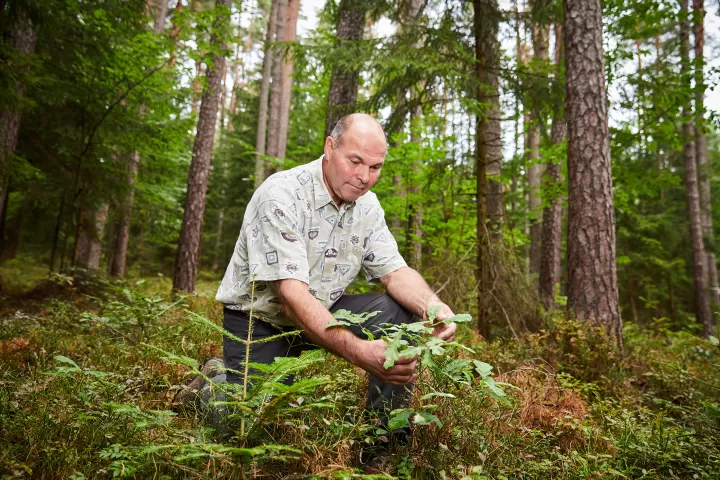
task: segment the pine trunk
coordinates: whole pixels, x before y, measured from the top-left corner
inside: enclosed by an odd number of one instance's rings
[[[492,261],[490,244],[495,233],[499,231],[502,220],[502,207],[501,186],[498,178],[487,178],[500,172],[502,155],[498,84],[499,56],[498,32],[499,26],[499,11],[496,0],[474,0],[474,12],[475,54],[476,100],[490,107],[477,117],[475,143],[477,222],[477,234],[478,242],[476,275],[478,287],[478,328],[480,333],[488,339],[490,335],[487,292],[490,286]]]
[[[332,70],[328,99],[328,107],[326,115],[325,137],[329,136],[337,122],[344,116],[355,111],[355,106],[357,99],[359,75],[359,69],[334,64]],[[342,49],[350,44],[361,40],[364,30],[367,4],[362,0],[340,0],[337,28],[338,49]]]
[[[110,273],[111,276],[125,276],[126,270],[127,254],[135,190],[140,161],[140,153],[137,151],[133,151],[128,160],[127,171],[127,195],[122,201],[119,220],[114,233],[115,237],[113,244],[114,250],[111,256]]]
[[[119,221],[113,233],[114,239],[111,243],[113,250],[109,256],[110,263],[109,272],[111,276],[124,276],[126,272],[126,264],[129,235],[135,191],[141,156],[139,151],[135,150],[128,156],[127,165],[128,179],[126,196],[121,200]],[[168,0],[158,0],[153,33],[157,35],[164,31],[168,8]],[[147,108],[144,104],[139,107],[139,115],[144,116],[147,112]],[[180,9],[182,4],[178,3]]]
[[[80,226],[76,254],[75,265],[91,270],[97,270],[99,266],[102,252],[103,238],[103,234],[108,215],[109,204],[106,203],[96,209],[86,209],[80,213],[82,218]]]
[[[689,94],[683,105],[682,116],[684,120],[683,127],[683,155],[685,170],[685,181],[688,210],[688,218],[692,250],[696,316],[697,320],[703,327],[703,332],[706,337],[712,334],[712,319],[710,310],[706,266],[707,259],[703,241],[702,223],[696,160],[694,127],[692,122],[691,103]],[[688,0],[680,0],[681,14],[680,28],[681,54],[681,70],[688,89],[691,82],[691,67],[689,49]]]
[[[202,99],[197,130],[188,180],[187,192],[173,285],[174,290],[189,292],[194,292],[199,260],[199,254],[203,219],[205,207],[207,186],[211,163],[222,76],[225,69],[225,44],[215,32],[211,37],[211,44],[220,44],[221,53],[213,56],[212,68],[207,68],[207,87]],[[217,16],[214,27],[215,31],[224,31],[229,25],[231,0],[216,0]]]
[[[407,194],[410,201],[408,205],[408,223],[406,233],[406,244],[408,248],[408,262],[411,267],[419,271],[422,267],[423,211],[420,183],[421,177],[411,175],[407,190]],[[419,156],[411,166],[413,172],[420,173],[423,167],[422,152],[422,133],[423,109],[418,105],[411,111],[410,120],[411,137],[410,142],[417,145]],[[409,25],[415,25],[422,10],[423,2],[419,0],[410,0],[406,5],[404,13],[404,24]],[[421,94],[416,88],[411,94],[416,98]],[[418,40],[414,46],[419,49],[423,44]]]
[[[255,182],[255,188],[258,188],[265,178],[266,174],[266,166],[264,157],[266,150],[268,106],[273,59],[273,53],[272,44],[275,40],[275,33],[277,26],[277,13],[279,0],[273,0],[269,18],[264,49],[263,72],[259,94],[258,123],[256,137]]]
[[[0,214],[5,212],[8,184],[8,172],[11,160],[17,147],[22,113],[19,107],[15,106],[6,109],[0,113]],[[37,36],[35,29],[30,19],[22,12],[18,12],[17,16],[9,30],[9,46],[23,56],[28,56],[34,52]],[[19,82],[14,86],[16,99],[21,100],[25,93],[25,86],[24,82]],[[4,235],[4,231],[0,229],[0,236]]]
[[[618,343],[622,343],[622,320],[619,309],[616,264],[615,225],[612,192],[612,182],[602,36],[601,0],[564,0],[565,30],[566,111],[568,131],[568,180],[569,184],[568,209],[568,307],[580,319],[600,324]]]
[[[549,206],[544,209],[543,214],[540,270],[539,275],[539,291],[545,308],[549,310],[555,307],[555,288],[560,282],[561,229],[562,225],[562,195],[552,199]],[[565,142],[567,132],[567,127],[562,103],[558,103],[554,112],[551,135],[551,141],[554,146]],[[555,81],[563,81],[564,77],[562,69],[563,56],[562,49],[562,28],[558,23],[555,27],[556,50],[555,55]],[[561,172],[562,164],[558,162],[547,162],[544,179],[548,186],[555,187],[562,182]]]
[[[706,86],[704,79],[704,19],[705,15],[704,0],[693,0],[694,38],[694,48],[695,56],[694,60],[695,88],[695,148],[699,187],[701,215],[704,243],[706,251],[706,271],[708,275],[708,285],[710,289],[710,300],[714,310],[720,307],[720,286],[718,282],[717,260],[715,256],[711,201],[711,188],[710,184],[711,166],[708,160],[704,101]]]
[[[286,155],[289,127],[289,118],[292,94],[292,89],[294,66],[293,56],[289,54],[283,61],[282,76],[282,91],[279,126],[277,157],[283,161]],[[300,0],[289,0],[288,5],[284,41],[287,42],[294,42],[297,37],[297,24],[300,8]]]
[[[530,164],[528,170],[529,205],[531,222],[530,229],[530,273],[539,273],[542,251],[542,221],[543,213],[541,209],[542,202],[541,189],[544,167],[540,162],[540,155],[539,151],[541,134],[539,119],[539,113],[534,107],[531,112],[530,129],[528,133],[528,147]],[[549,38],[549,28],[544,25],[533,25],[532,30],[533,52],[533,74],[540,75],[542,71],[540,66],[548,60]]]
[[[284,62],[283,63],[282,47],[276,44],[284,40],[288,5],[288,0],[277,0],[277,11],[275,39],[276,43],[272,50],[273,62],[272,69],[267,142],[267,153],[269,157],[272,157],[273,165],[271,165],[269,174],[277,170],[277,165],[280,129],[280,113],[282,101],[283,89],[283,79],[282,77]]]
[[[153,33],[157,35],[163,32],[165,28],[166,21],[168,10],[168,0],[157,0],[156,7],[157,7],[154,24]]]

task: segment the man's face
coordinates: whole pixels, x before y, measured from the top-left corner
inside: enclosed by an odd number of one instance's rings
[[[366,193],[374,186],[378,179],[383,165],[387,147],[384,136],[379,128],[364,128],[364,126],[357,126],[353,123],[335,147],[330,137],[326,138],[323,163],[323,171],[326,184],[336,205],[340,205],[342,201],[353,202]]]

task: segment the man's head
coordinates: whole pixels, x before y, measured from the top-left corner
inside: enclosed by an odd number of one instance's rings
[[[342,201],[353,202],[372,188],[377,181],[387,153],[387,145],[382,127],[371,115],[356,113],[344,117],[337,123],[330,136],[326,138],[324,149],[323,170],[323,177],[334,202],[339,205]]]

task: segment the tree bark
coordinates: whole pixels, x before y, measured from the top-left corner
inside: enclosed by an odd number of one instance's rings
[[[555,286],[560,283],[561,230],[562,216],[562,195],[552,199],[549,206],[543,210],[541,253],[541,259],[539,275],[539,291],[545,308],[549,310],[555,307]],[[555,108],[551,133],[551,141],[554,146],[565,142],[567,129],[563,105],[560,101]],[[564,73],[562,69],[563,56],[562,47],[562,26],[556,23],[555,28],[556,49],[555,54],[555,82],[564,82]],[[562,163],[550,161],[546,165],[544,180],[548,186],[556,187],[562,180],[561,173]]]
[[[6,207],[5,203],[7,190],[9,185],[9,165],[17,146],[22,114],[21,108],[15,104],[4,109],[0,114],[0,213],[4,212]],[[37,34],[34,25],[24,12],[18,12],[14,21],[9,28],[8,37],[8,42],[21,58],[34,53],[37,38]],[[25,96],[25,84],[21,81],[15,85],[15,94],[18,102]],[[0,237],[4,235],[4,231],[0,229]],[[21,64],[20,68],[25,69]]]
[[[126,272],[127,251],[128,247],[133,205],[134,205],[134,195],[140,161],[140,153],[134,150],[128,158],[127,171],[127,182],[128,190],[120,208],[120,218],[114,233],[115,239],[113,243],[115,252],[111,255],[110,276],[124,276]]]
[[[344,116],[355,111],[355,106],[357,98],[359,75],[359,68],[349,68],[333,64],[328,99],[328,107],[326,115],[325,137],[329,136],[338,121]],[[337,28],[336,33],[338,41],[337,50],[345,49],[354,42],[361,40],[364,30],[367,4],[362,0],[340,0]]]
[[[213,55],[212,66],[207,68],[207,88],[202,99],[196,136],[193,148],[193,155],[189,175],[183,222],[181,231],[173,285],[174,290],[189,292],[194,292],[197,273],[202,226],[206,200],[206,194],[211,162],[222,75],[225,70],[225,55],[226,45],[224,45],[223,34],[216,31],[223,31],[229,27],[231,0],[217,0],[216,6],[217,14],[211,38],[211,43],[220,45],[220,54]]]
[[[288,7],[288,0],[277,0],[277,10],[275,38],[276,45],[272,49],[273,62],[272,67],[271,86],[269,110],[268,132],[267,139],[267,153],[269,157],[278,158],[278,154],[280,127],[280,113],[282,101],[283,89],[283,78],[282,76],[284,63],[282,56],[282,47],[276,44],[283,41],[285,36],[286,19]],[[271,172],[276,170],[275,164],[269,167]]]
[[[80,225],[76,254],[75,265],[84,268],[91,270],[97,270],[99,266],[102,252],[103,238],[103,234],[108,215],[109,204],[105,203],[96,209],[85,209],[80,214],[82,218]]]
[[[294,67],[294,58],[289,54],[283,61],[282,76],[282,92],[280,112],[277,157],[282,160],[286,155],[289,127],[289,118],[291,102]],[[287,42],[294,42],[297,37],[297,24],[300,8],[300,0],[289,0],[288,5],[284,41]]]
[[[692,250],[696,316],[697,320],[703,327],[703,332],[706,337],[712,334],[712,320],[709,302],[706,266],[707,258],[703,243],[702,223],[695,153],[695,133],[691,117],[691,99],[689,94],[684,102],[682,113],[683,121],[683,155],[685,170],[685,181],[688,210],[688,218]],[[691,82],[691,70],[689,49],[688,0],[680,0],[680,39],[681,69],[683,80],[688,90]]]
[[[127,158],[127,190],[125,196],[120,202],[120,217],[118,223],[113,231],[114,239],[111,243],[113,251],[109,256],[110,265],[108,273],[112,276],[124,276],[126,272],[126,263],[134,196],[141,157],[139,150],[133,150]],[[153,32],[156,36],[164,32],[168,8],[168,0],[158,0]],[[147,106],[143,104],[139,108],[140,117],[147,113]],[[178,8],[182,9],[182,3],[178,2]]]
[[[543,213],[541,209],[542,200],[541,187],[544,167],[540,162],[539,146],[540,148],[541,127],[538,118],[540,114],[537,108],[533,108],[530,113],[530,126],[528,134],[528,147],[530,164],[528,168],[528,183],[530,216],[531,220],[530,229],[530,273],[539,273],[542,251],[542,221]],[[534,61],[532,70],[533,74],[540,75],[542,71],[538,67],[548,60],[549,28],[545,25],[532,25],[533,56]]]
[[[698,175],[701,215],[704,244],[706,251],[706,269],[710,291],[710,300],[714,310],[720,306],[720,289],[714,243],[711,201],[711,188],[710,183],[711,167],[708,156],[706,132],[704,99],[707,86],[704,80],[704,19],[705,15],[704,0],[693,0],[694,40],[695,112],[695,150]]]
[[[266,151],[267,122],[268,110],[268,103],[270,88],[270,81],[273,61],[272,44],[275,38],[275,31],[277,27],[277,13],[279,0],[273,0],[266,34],[263,64],[263,73],[259,95],[258,120],[256,139],[255,182],[256,190],[264,180],[266,175],[266,168],[264,156]]]
[[[568,173],[569,177],[568,220],[568,307],[580,319],[600,324],[618,343],[622,343],[622,320],[619,309],[616,264],[615,225],[612,192],[612,183],[602,37],[601,0],[564,0],[565,35],[566,109],[568,132]]]
[[[500,58],[498,36],[500,14],[496,0],[474,0],[474,12],[476,99],[487,106],[486,110],[477,116],[475,145],[477,222],[477,268],[476,273],[478,288],[478,328],[480,333],[488,339],[490,335],[489,320],[487,309],[487,294],[492,278],[491,270],[492,258],[490,244],[501,228],[502,218],[502,185],[496,175],[500,173],[502,155],[498,84],[499,62]]]
[[[156,8],[157,8],[154,22],[153,33],[157,35],[163,32],[165,28],[167,14],[168,12],[168,0],[156,0]]]

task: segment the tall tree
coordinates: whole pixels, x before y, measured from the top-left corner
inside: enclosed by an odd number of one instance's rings
[[[423,207],[420,195],[420,186],[418,181],[412,179],[416,176],[410,175],[408,179],[408,185],[407,198],[411,199],[408,205],[408,221],[406,231],[406,244],[408,248],[407,261],[411,267],[419,270],[422,266]],[[411,143],[417,145],[418,156],[411,166],[413,171],[418,172],[422,170],[422,125],[423,109],[419,103],[411,111],[410,117]],[[411,0],[404,5],[400,4],[401,12],[401,17],[404,24],[416,29],[424,4],[423,0]],[[422,42],[419,38],[412,46],[417,49],[422,48]],[[419,87],[411,94],[418,99],[421,94]]]
[[[289,126],[289,117],[291,102],[291,95],[293,79],[294,63],[292,55],[288,54],[283,58],[282,79],[282,94],[280,110],[277,156],[280,159],[284,159],[286,154]],[[295,41],[297,36],[297,22],[299,17],[300,5],[300,0],[289,0],[286,18],[286,23],[284,41],[288,43]]]
[[[103,202],[100,206],[93,208],[85,208],[80,214],[79,234],[75,254],[75,265],[84,268],[91,270],[95,270],[99,268],[102,251],[103,239],[103,234],[108,214],[109,206],[108,202]]]
[[[25,95],[25,82],[21,79],[16,79],[14,87],[15,97],[9,105],[3,105],[0,114],[0,217],[4,218],[8,195],[9,179],[9,169],[10,163],[17,147],[22,115],[22,109],[20,105]],[[27,71],[28,56],[34,52],[37,38],[37,33],[29,14],[19,7],[9,9],[9,13],[12,17],[6,40],[9,45],[12,58],[8,59],[19,72]],[[0,222],[0,240],[4,235],[3,226]],[[4,64],[6,59],[2,59]]]
[[[581,319],[603,325],[608,333],[618,341],[622,342],[622,322],[618,302],[615,235],[615,217],[613,205],[611,165],[609,146],[608,118],[603,56],[601,0],[564,0],[565,35],[566,109],[568,132],[568,179],[569,185],[568,210],[568,307]]]
[[[338,120],[345,115],[354,112],[357,98],[360,67],[353,67],[336,63],[332,67],[325,126],[325,137],[329,136]],[[340,0],[336,33],[337,39],[336,52],[350,48],[353,42],[357,42],[362,39],[365,23],[367,4],[366,0]]]
[[[555,158],[546,163],[544,175],[545,191],[551,193],[550,202],[543,210],[541,253],[539,276],[539,289],[542,301],[546,309],[554,309],[555,287],[560,281],[561,230],[562,218],[562,195],[556,190],[562,181],[561,175],[562,159]],[[555,24],[555,53],[554,90],[560,93],[564,88],[563,50],[562,25]],[[567,128],[564,112],[563,95],[554,107],[551,135],[551,141],[553,145],[560,145],[566,140]]]
[[[119,219],[114,229],[114,238],[110,245],[113,251],[109,257],[111,261],[109,271],[111,276],[124,276],[126,271],[127,253],[134,200],[138,173],[141,160],[141,155],[138,150],[134,150],[127,156],[127,180],[125,197],[119,201]],[[168,8],[168,0],[157,0],[155,20],[153,32],[156,36],[164,32]],[[141,116],[147,112],[147,105],[141,105],[139,109]]]
[[[259,96],[258,121],[256,138],[255,179],[255,188],[258,188],[265,178],[266,174],[266,168],[264,155],[266,151],[267,131],[268,102],[270,93],[270,81],[272,73],[273,59],[273,50],[272,42],[274,41],[277,25],[277,19],[278,3],[282,0],[272,0],[271,11],[269,16],[264,49],[263,70]]]
[[[187,193],[174,277],[173,290],[194,292],[198,267],[200,239],[206,200],[206,194],[212,156],[222,77],[225,71],[225,57],[227,47],[224,40],[230,21],[230,6],[233,0],[217,0],[215,9],[216,16],[210,42],[220,47],[218,52],[212,56],[212,63],[207,66],[207,86],[203,94],[188,180]]]
[[[277,0],[277,11],[275,36],[276,42],[272,49],[273,62],[272,69],[271,85],[267,142],[267,155],[276,159],[278,158],[279,139],[280,129],[280,113],[282,101],[283,89],[283,78],[282,78],[284,67],[282,47],[279,43],[285,39],[286,19],[288,8],[288,0]],[[271,166],[271,171],[276,169]]]
[[[544,167],[540,160],[541,123],[539,107],[540,99],[533,99],[531,103],[529,128],[527,136],[528,142],[527,148],[529,161],[528,174],[528,184],[530,219],[530,272],[538,273],[540,269],[541,257],[542,229],[542,207],[541,186]],[[549,27],[543,22],[537,21],[531,26],[533,50],[533,60],[531,66],[531,73],[534,78],[541,78],[545,70],[545,64],[548,60],[549,42]],[[537,18],[542,2],[535,0],[532,4],[533,16]]]
[[[500,54],[498,35],[500,14],[496,0],[474,0],[475,68],[476,98],[481,107],[481,111],[477,116],[475,138],[475,151],[477,219],[477,236],[478,240],[477,255],[478,308],[479,332],[488,338],[490,333],[487,311],[487,290],[492,279],[491,269],[492,261],[490,244],[494,236],[496,237],[502,223],[502,184],[500,178],[502,152],[498,81]]]
[[[692,120],[691,95],[687,94],[683,102],[682,114],[683,120],[682,132],[683,136],[683,155],[685,172],[685,180],[688,214],[688,220],[692,250],[696,319],[703,327],[704,336],[709,336],[712,332],[712,320],[709,303],[706,267],[707,258],[703,243],[702,223],[695,153],[695,133]],[[682,79],[685,87],[689,92],[692,79],[690,57],[688,0],[680,0],[680,50]]]
[[[695,151],[698,175],[702,227],[703,231],[704,246],[706,250],[706,272],[708,276],[708,286],[710,290],[710,300],[715,308],[720,307],[720,281],[718,277],[717,262],[714,246],[711,200],[710,173],[710,166],[708,159],[705,119],[705,111],[704,100],[706,88],[704,73],[705,60],[704,55],[704,19],[705,15],[704,0],[693,0],[694,48],[695,119]]]

